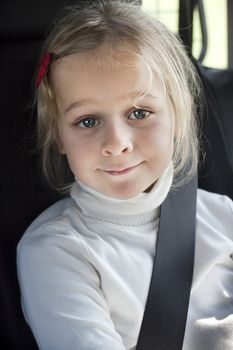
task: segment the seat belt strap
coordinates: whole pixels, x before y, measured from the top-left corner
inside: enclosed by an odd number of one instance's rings
[[[194,263],[195,241],[196,204],[197,188],[197,176],[195,175],[190,182],[177,189],[171,190],[161,207],[160,221],[156,245],[156,251],[150,287],[141,328],[138,341],[137,350],[182,350],[192,281]]]

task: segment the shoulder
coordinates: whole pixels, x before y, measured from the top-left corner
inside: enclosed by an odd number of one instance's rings
[[[85,254],[86,246],[74,223],[74,216],[77,222],[77,208],[70,197],[68,197],[57,202],[40,214],[31,224],[23,235],[18,244],[17,249],[17,262],[23,261],[28,262],[35,260],[35,257],[41,258],[47,256],[47,257],[55,255],[59,256],[63,251],[67,253],[72,253],[75,249]]]
[[[217,283],[223,283],[227,274],[229,277],[233,270],[233,264],[232,260],[233,256],[233,204],[231,199],[227,196],[209,192],[199,189],[197,195],[196,233],[195,256],[195,261],[192,291],[194,291],[200,285],[200,291],[203,295],[203,289],[205,285],[209,288],[209,287],[213,281],[218,281]]]
[[[63,199],[56,202],[45,210],[37,217],[35,219],[30,225],[27,229],[25,233],[33,231],[44,225],[48,225],[55,222],[60,221],[64,218],[66,212],[70,210],[72,206],[72,199],[69,197]]]
[[[233,204],[232,200],[228,197],[224,195],[213,193],[199,189],[197,195],[197,206],[196,225],[197,242],[199,242],[205,246],[207,245],[217,250],[217,249],[221,250],[227,249],[229,255],[233,250]]]
[[[226,226],[230,225],[232,230],[233,226],[233,202],[228,196],[210,192],[198,188],[197,197],[197,218],[202,219],[211,220],[213,224],[217,224],[217,227],[221,223]]]
[[[228,196],[220,194],[207,191],[202,189],[198,189],[197,194],[197,202],[199,205],[210,206],[210,208],[216,209],[216,208],[220,209],[221,208],[230,212],[233,213],[233,202]]]

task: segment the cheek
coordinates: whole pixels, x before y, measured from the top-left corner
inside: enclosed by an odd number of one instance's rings
[[[59,135],[59,141],[58,146],[59,144],[59,149],[62,154],[66,154],[68,156],[77,150],[81,149],[80,148],[78,144],[79,143],[79,139],[72,128],[68,125],[68,126],[64,123],[61,122],[58,129]]]
[[[93,155],[93,150],[91,146],[90,148],[90,143],[91,142],[87,143],[81,140],[76,137],[68,137],[70,138],[63,139],[63,147],[64,153],[66,156],[71,170],[77,177],[83,169],[89,168],[87,167],[92,163]]]
[[[67,151],[66,154],[67,160],[71,171],[74,175],[75,176],[79,178],[81,173],[87,168],[87,158],[85,154],[81,152],[77,152],[73,151],[71,152]]]
[[[173,149],[174,133],[173,128],[172,128],[168,126],[158,126],[155,128],[151,128],[147,134],[143,136],[144,144],[148,146],[147,147],[149,150],[150,148],[152,152],[156,152],[157,154],[161,152],[162,153],[167,150],[168,151]]]
[[[69,141],[63,144],[65,154],[66,154],[68,159],[77,160],[82,158],[85,159],[85,158],[88,153],[88,149],[81,144],[80,143],[80,142],[69,140]]]

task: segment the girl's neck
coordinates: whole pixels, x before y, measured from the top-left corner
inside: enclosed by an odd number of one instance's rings
[[[71,192],[71,196],[79,207],[82,213],[90,218],[98,218],[103,221],[112,222],[118,224],[131,225],[133,224],[138,225],[155,220],[158,216],[160,206],[166,197],[171,187],[173,176],[173,166],[171,163],[160,179],[154,184],[149,193],[144,192],[131,199],[123,200],[108,197],[85,185],[78,181],[73,185]]]

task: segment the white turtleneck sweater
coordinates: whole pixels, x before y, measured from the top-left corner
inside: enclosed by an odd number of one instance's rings
[[[170,167],[149,193],[143,193],[132,199],[126,200],[116,200],[105,196],[79,183],[75,183],[71,191],[71,196],[58,202],[39,216],[28,229],[18,245],[17,258],[17,266],[22,299],[22,305],[25,317],[41,350],[118,350],[135,349],[140,329],[149,287],[153,263],[159,218],[159,208],[170,188],[172,180],[172,171]],[[197,200],[195,267],[183,349],[184,350],[233,350],[233,203],[229,198],[199,190]]]

